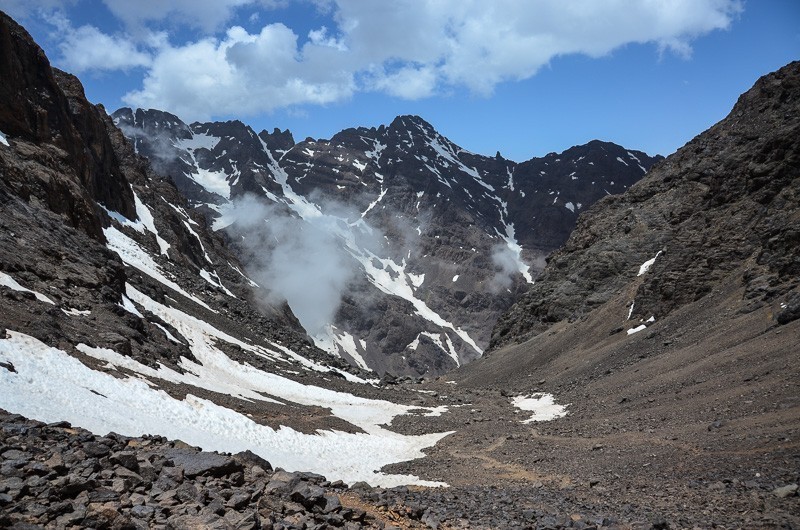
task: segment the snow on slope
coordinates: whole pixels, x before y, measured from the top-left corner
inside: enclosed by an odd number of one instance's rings
[[[553,394],[541,393],[528,396],[517,396],[512,401],[513,405],[521,410],[527,411],[533,413],[530,418],[521,422],[524,424],[535,422],[553,420],[565,416],[567,413],[565,405],[556,405]]]
[[[128,285],[128,296],[146,311],[156,315],[172,326],[189,345],[198,362],[181,359],[182,374],[163,366],[154,369],[110,350],[82,345],[77,346],[83,353],[106,363],[105,368],[117,372],[121,367],[136,375],[123,378],[91,369],[60,349],[50,347],[27,335],[8,329],[8,338],[0,340],[0,361],[13,364],[15,371],[0,370],[0,407],[43,421],[66,420],[99,434],[112,431],[131,436],[155,433],[213,450],[235,452],[249,449],[276,465],[291,470],[309,470],[351,483],[360,480],[387,487],[404,484],[441,485],[412,476],[384,474],[376,470],[388,464],[423,457],[423,450],[450,433],[434,433],[417,436],[400,435],[385,428],[396,416],[413,413],[442,414],[442,410],[421,408],[368,399],[304,384],[233,361],[216,346],[220,340],[277,362],[282,361],[287,350],[276,345],[274,350],[245,343],[181,311],[158,303]],[[279,404],[283,401],[331,409],[332,414],[359,428],[364,432],[319,431],[313,435],[304,434],[284,426],[276,429],[257,424],[244,415],[188,393],[183,400],[176,399],[156,387],[159,380],[225,394],[241,399]]]
[[[56,305],[50,298],[39,292],[26,288],[18,283],[14,278],[5,273],[0,272],[0,286],[4,286],[16,291],[32,293],[39,301],[53,305]]]
[[[483,354],[482,350],[466,331],[447,321],[414,294],[418,286],[419,276],[406,271],[405,260],[399,264],[390,258],[383,258],[364,248],[358,244],[360,234],[369,233],[370,229],[362,222],[353,223],[346,219],[323,213],[322,208],[294,191],[288,181],[288,175],[275,159],[264,144],[263,147],[270,160],[270,169],[276,180],[282,186],[286,205],[305,221],[313,225],[330,231],[342,241],[345,248],[361,265],[369,281],[384,293],[400,297],[413,305],[418,315],[438,326],[451,330],[478,353]],[[341,345],[342,340],[333,337],[324,331],[313,337],[318,347],[334,354],[338,352],[336,345]],[[332,222],[321,222],[322,217]]]
[[[0,382],[4,390],[0,395],[0,407],[45,422],[65,420],[101,435],[113,431],[130,437],[156,433],[213,451],[237,452],[248,449],[285,469],[318,472],[333,480],[340,479],[351,483],[361,480],[388,487],[403,484],[438,486],[443,484],[421,480],[411,475],[392,475],[374,471],[388,464],[424,457],[423,449],[434,444],[448,433],[407,436],[392,432],[379,425],[391,422],[397,415],[409,413],[410,408],[383,401],[370,400],[283,380],[228,361],[242,370],[237,375],[252,395],[259,391],[280,392],[303,403],[314,403],[329,407],[362,428],[366,432],[319,431],[311,436],[287,427],[275,429],[258,424],[241,414],[188,393],[181,401],[151,386],[145,376],[121,378],[91,369],[62,350],[50,347],[30,336],[8,330],[8,339],[0,340],[0,361],[13,364],[16,371],[0,370]],[[225,356],[218,351],[213,355]]]

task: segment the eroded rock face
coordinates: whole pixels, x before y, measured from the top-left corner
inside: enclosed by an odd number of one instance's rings
[[[34,197],[56,213],[63,214],[71,225],[83,230],[96,239],[102,239],[100,214],[93,202],[99,202],[129,218],[135,218],[133,195],[122,174],[108,135],[107,123],[101,118],[105,112],[86,101],[80,83],[72,76],[52,69],[42,50],[33,43],[29,34],[5,14],[0,12],[0,97],[0,120],[5,134],[14,139],[20,160],[5,164],[4,180],[19,195],[27,199]]]
[[[296,144],[289,131],[255,132],[239,122],[185,124],[174,116],[155,110],[119,109],[113,117],[137,148],[173,179],[197,211],[205,213],[214,227],[227,235],[242,261],[256,274],[263,269],[264,254],[281,252],[266,236],[264,245],[253,247],[251,230],[232,222],[243,196],[255,197],[270,209],[267,216],[294,219],[288,239],[319,228],[304,212],[315,211],[327,216],[324,229],[340,225],[329,234],[345,252],[342,268],[356,271],[341,292],[338,310],[323,329],[307,329],[322,347],[355,363],[365,364],[379,373],[436,375],[479,357],[487,344],[492,325],[544,266],[544,257],[565,241],[579,213],[601,197],[626,190],[659,158],[598,141],[519,164],[499,156],[489,157],[469,153],[439,134],[430,124],[416,116],[399,116],[388,127],[347,129],[326,140],[307,139]],[[308,292],[315,291],[316,272],[308,270]],[[308,257],[322,262],[332,257]]]
[[[795,318],[800,259],[797,249],[800,242],[800,112],[800,63],[795,62],[759,80],[751,90],[741,96],[730,115],[661,163],[623,195],[605,198],[579,219],[577,227],[563,248],[554,254],[534,287],[499,321],[492,335],[493,348],[538,334],[555,321],[580,318],[638,279],[629,319],[634,322],[663,318],[674,310],[703,298],[722,282],[739,281],[744,291],[735,309],[749,312],[769,302],[780,301],[776,320],[783,324]],[[646,273],[641,265],[655,258]],[[733,280],[730,275],[741,268]]]

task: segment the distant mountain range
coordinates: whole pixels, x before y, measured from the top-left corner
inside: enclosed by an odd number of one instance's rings
[[[605,195],[624,192],[661,159],[600,140],[518,164],[500,157],[479,156],[458,147],[418,116],[400,116],[386,127],[346,129],[327,140],[307,139],[296,144],[290,131],[256,132],[239,121],[187,124],[165,111],[122,108],[113,114],[114,122],[158,171],[170,177],[196,210],[203,212],[214,229],[226,235],[251,275],[271,293],[267,298],[286,299],[319,347],[364,368],[395,374],[437,375],[480,356],[488,344],[493,323],[530,284],[544,266],[546,256],[565,242],[579,214]],[[251,216],[255,214],[269,222],[254,230]]]

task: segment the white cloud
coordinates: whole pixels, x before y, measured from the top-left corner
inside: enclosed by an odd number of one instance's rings
[[[214,31],[227,25],[237,10],[276,5],[275,0],[182,0],[129,2],[121,0],[103,0],[154,55],[141,87],[123,98],[131,105],[166,109],[193,120],[234,114],[240,116],[307,104],[326,104],[344,100],[359,91],[380,91],[399,98],[416,99],[463,88],[479,95],[490,95],[499,83],[529,78],[556,57],[575,53],[598,58],[628,44],[650,44],[660,53],[672,53],[689,58],[693,40],[715,30],[727,28],[742,9],[742,0],[572,0],[396,0],[388,3],[369,0],[309,0],[308,8],[328,15],[331,23],[300,35],[296,30],[280,23],[270,23],[254,34],[234,25],[221,35]],[[82,41],[76,34],[64,56],[78,68],[125,68],[149,63],[126,40],[111,38],[102,44],[115,53],[108,57],[87,49],[92,42],[102,42],[102,34],[87,31]],[[191,42],[149,43],[131,28],[173,20],[205,31]],[[144,31],[150,41],[154,40],[152,26]]]
[[[76,29],[68,31],[64,39],[59,46],[63,55],[64,67],[73,72],[78,73],[93,70],[125,70],[135,67],[149,66],[151,62],[149,54],[138,50],[135,44],[125,37],[107,35],[94,26],[85,25]]]
[[[232,27],[222,40],[209,38],[181,46],[163,48],[154,59],[140,90],[129,93],[122,99],[133,106],[168,109],[188,119],[208,119],[212,114],[221,115],[228,114],[245,115],[298,104],[324,104],[348,98],[355,90],[352,70],[333,66],[347,58],[342,51],[330,46],[310,44],[298,49],[297,36],[284,24],[269,24],[257,34],[250,34],[241,27]]]

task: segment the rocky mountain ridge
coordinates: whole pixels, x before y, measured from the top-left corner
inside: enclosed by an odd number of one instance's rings
[[[492,324],[534,278],[548,255],[566,239],[579,213],[602,196],[621,192],[638,180],[658,158],[599,141],[518,164],[498,156],[491,158],[469,153],[439,134],[432,126],[417,116],[400,116],[386,127],[346,129],[327,140],[307,139],[296,144],[289,131],[256,132],[240,122],[186,124],[175,116],[158,110],[120,109],[113,114],[116,123],[159,170],[171,176],[198,211],[206,212],[215,229],[224,230],[254,277],[267,270],[266,285],[282,281],[269,274],[270,266],[261,261],[263,246],[269,246],[273,254],[281,254],[267,239],[254,247],[240,241],[254,238],[251,230],[240,227],[241,200],[248,195],[269,206],[271,217],[288,216],[293,234],[305,232],[310,224],[326,233],[343,252],[339,266],[351,276],[340,283],[327,321],[313,323],[298,306],[306,294],[285,296],[319,347],[380,373],[436,375],[480,356],[487,344]],[[308,277],[318,276],[318,268],[309,266]]]

